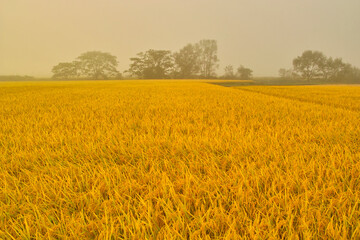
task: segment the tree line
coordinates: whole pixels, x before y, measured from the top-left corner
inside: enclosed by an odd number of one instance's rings
[[[0,75],[0,81],[30,81],[34,80],[34,77],[25,75],[26,76],[14,75]]]
[[[130,65],[128,70],[124,71],[126,78],[143,79],[210,79],[214,78],[225,79],[238,79],[247,80],[252,78],[252,70],[241,65],[235,70],[233,66],[229,65],[225,67],[223,75],[217,76],[216,72],[219,66],[218,49],[217,40],[202,40],[193,44],[188,44],[176,52],[172,52],[168,50],[157,50],[151,49],[147,51],[138,53],[135,57],[130,58]],[[360,81],[360,70],[350,64],[344,62],[339,58],[326,57],[322,52],[308,50],[293,60],[293,68],[289,69],[280,68],[279,73],[281,79],[296,80],[332,82],[343,82]],[[91,51],[82,54],[73,61],[60,63],[52,68],[53,78],[58,79],[122,79],[123,75],[117,70],[118,62],[116,56],[106,53],[98,51]]]
[[[217,78],[216,70],[218,69],[218,48],[216,40],[202,40],[197,43],[192,44],[188,44],[173,54],[170,50],[157,50],[151,49],[145,52],[140,52],[134,57],[130,58],[130,68],[123,73],[128,77],[139,79],[202,79]],[[118,61],[116,57],[108,53],[97,51],[90,51],[81,55],[71,62],[66,62],[60,63],[52,68],[53,78],[58,79],[121,79],[123,75],[117,70]],[[230,79],[239,78],[243,78],[247,79],[251,77],[252,70],[241,66],[238,68],[236,73],[232,70],[232,66],[227,66],[224,77]]]
[[[218,49],[216,40],[202,40],[195,44],[189,44],[178,51],[174,53],[167,50],[155,50],[151,49],[145,52],[138,53],[136,57],[130,58],[131,63],[129,69],[125,72],[133,77],[143,79],[156,79],[179,78],[213,78],[216,74],[215,72],[218,66],[218,62],[217,51]]]
[[[357,68],[348,63],[344,63],[341,58],[334,58],[325,56],[321,51],[315,51],[307,50],[302,53],[302,55],[295,58],[292,63],[294,68],[288,69],[283,68],[279,70],[279,74],[281,78],[286,79],[302,79],[308,82],[318,81],[331,83],[332,82],[349,82],[360,81],[360,69]]]

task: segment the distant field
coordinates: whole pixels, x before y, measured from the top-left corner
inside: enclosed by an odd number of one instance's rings
[[[319,85],[317,86],[260,86],[238,87],[238,89],[245,90],[252,92],[261,93],[267,95],[273,96],[306,102],[332,106],[346,109],[360,111],[360,86],[358,85],[349,86],[323,85]]]
[[[198,81],[88,81],[0,83],[0,239],[155,239],[278,239],[360,239],[360,87],[340,86],[259,87],[253,86],[225,87]]]

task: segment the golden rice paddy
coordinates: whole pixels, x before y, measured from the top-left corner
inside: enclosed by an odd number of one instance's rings
[[[200,81],[92,81],[0,83],[0,239],[360,239],[360,87],[343,86],[247,87],[224,87]]]

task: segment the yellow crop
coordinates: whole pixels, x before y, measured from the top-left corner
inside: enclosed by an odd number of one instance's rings
[[[0,239],[255,239],[360,239],[360,87],[337,86],[319,87],[224,87],[200,81],[76,81],[62,82],[0,83]]]
[[[341,86],[341,87],[335,85],[331,86],[303,86],[302,87],[296,86],[262,86],[240,87],[240,89],[264,94],[272,96],[276,96],[284,98],[306,102],[315,103],[323,105],[327,105],[345,109],[354,110],[360,111],[360,87]]]

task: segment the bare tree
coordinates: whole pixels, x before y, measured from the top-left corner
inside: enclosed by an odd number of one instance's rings
[[[200,73],[201,77],[206,78],[210,78],[215,76],[216,74],[215,72],[218,67],[218,62],[217,51],[218,49],[216,40],[202,40],[197,44],[198,50],[199,48]]]
[[[235,79],[236,77],[235,72],[234,74],[234,69],[232,65],[227,65],[224,70],[224,78],[227,79]]]
[[[295,75],[292,69],[288,69],[282,68],[280,69],[279,70],[279,75],[281,78],[288,79],[295,77]]]

